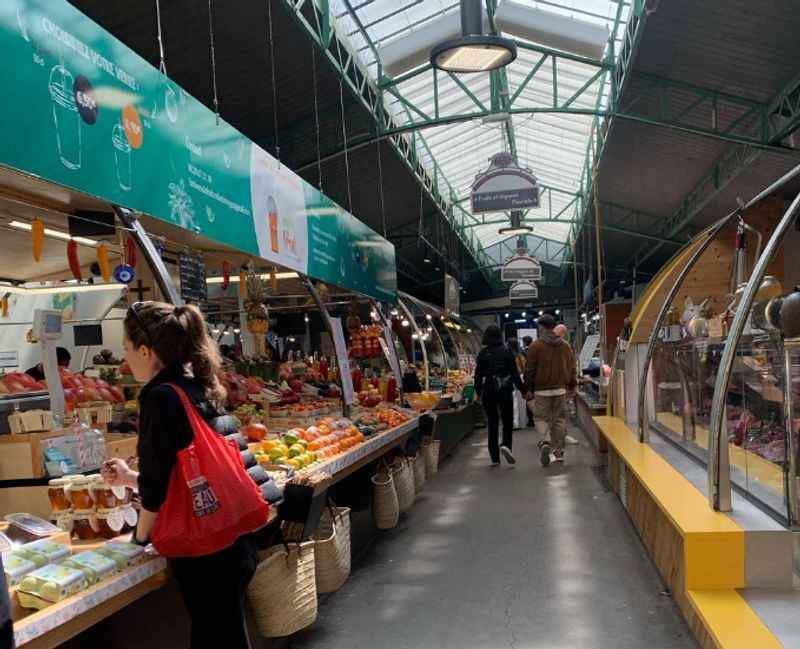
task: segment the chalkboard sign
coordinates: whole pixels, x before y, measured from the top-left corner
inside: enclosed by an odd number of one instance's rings
[[[185,303],[194,304],[204,309],[207,299],[206,269],[203,259],[199,256],[187,254],[181,254],[178,259],[180,283],[180,290],[181,296]]]

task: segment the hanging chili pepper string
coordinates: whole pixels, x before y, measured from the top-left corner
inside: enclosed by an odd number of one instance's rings
[[[271,0],[268,0],[267,4],[268,14],[269,44],[270,42],[270,60],[272,84],[273,106],[273,121],[275,144],[276,159],[281,163],[278,127],[278,109],[276,79],[275,56],[274,43],[273,26],[271,6],[272,4]]]
[[[216,72],[215,40],[214,38],[213,19],[212,0],[208,0],[209,35],[210,41],[210,51],[212,70],[213,101],[216,120],[216,124],[219,125],[220,121],[219,105],[218,98]]]

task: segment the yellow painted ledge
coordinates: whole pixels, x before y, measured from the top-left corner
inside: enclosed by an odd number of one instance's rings
[[[604,436],[673,524],[683,537],[686,590],[727,589],[743,588],[745,584],[745,557],[744,530],[725,514],[713,511],[709,506],[705,496],[655,451],[645,444],[641,444],[633,433],[621,419],[614,417],[595,417],[595,421]]]
[[[734,590],[689,590],[688,595],[690,602],[706,628],[718,646],[725,649],[784,649],[784,646],[765,625],[740,594]]]

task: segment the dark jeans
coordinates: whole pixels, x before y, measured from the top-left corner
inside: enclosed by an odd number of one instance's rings
[[[500,458],[498,438],[500,418],[502,419],[503,427],[503,437],[502,444],[511,450],[512,446],[513,422],[513,391],[504,391],[496,394],[487,392],[483,395],[482,400],[487,419],[488,431],[488,443],[491,460],[498,463]]]
[[[257,563],[256,544],[252,535],[245,535],[237,540],[233,546],[215,554],[196,558],[182,558],[171,560],[173,573],[179,585],[182,596],[191,620],[191,649],[251,649],[245,618],[245,597],[246,589],[255,571]]]

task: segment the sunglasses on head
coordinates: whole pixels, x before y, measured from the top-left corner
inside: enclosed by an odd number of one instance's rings
[[[128,314],[132,314],[137,323],[138,326],[144,335],[146,339],[148,347],[152,347],[152,338],[148,329],[138,312],[150,302],[140,302],[132,303],[128,310]]]

